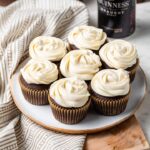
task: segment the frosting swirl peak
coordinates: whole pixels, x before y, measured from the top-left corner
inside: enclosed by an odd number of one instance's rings
[[[44,60],[57,61],[61,60],[63,56],[67,53],[65,41],[64,43],[61,39],[53,37],[44,36],[40,36],[36,38],[30,43],[29,49],[29,53],[31,57],[31,58],[40,60]]]
[[[136,65],[137,57],[138,57],[137,52],[134,46],[128,42],[123,40],[115,40],[106,44],[101,48],[99,53],[101,58],[109,67],[117,69],[126,69],[134,65],[135,63]]]
[[[46,61],[41,61],[30,59],[32,60],[29,60],[27,64],[21,69],[21,73],[25,81],[29,84],[49,84],[54,81],[58,78],[58,71],[57,67],[54,63],[50,63],[52,62],[45,60]]]
[[[50,97],[52,97],[56,103],[60,105],[60,106],[67,107],[81,107],[86,104],[86,103],[88,100],[90,95],[87,89],[87,83],[86,85],[85,81],[75,78],[65,78],[58,80],[53,83],[50,87]]]
[[[60,64],[60,69],[63,76],[68,77],[72,77],[74,76],[80,79],[85,80],[91,80],[94,75],[99,71],[99,67],[101,67],[101,64],[99,56],[95,54],[90,50],[74,50],[65,55]]]
[[[76,27],[69,33],[68,38],[69,43],[74,45],[78,48],[80,49],[84,49],[99,50],[100,46],[102,46],[105,42],[107,38],[106,32],[105,34],[102,29],[99,29],[95,27],[83,25],[81,26]]]
[[[130,85],[129,76],[128,72],[122,69],[114,70],[116,69],[106,69],[97,73],[93,78],[91,82],[91,86],[92,90],[99,94],[103,96],[109,97],[122,96],[128,94],[128,93],[130,89]]]

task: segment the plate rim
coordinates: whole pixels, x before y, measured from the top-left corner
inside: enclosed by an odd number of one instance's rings
[[[113,123],[110,125],[108,125],[104,127],[91,129],[79,130],[75,130],[60,128],[49,125],[46,125],[42,122],[38,120],[27,114],[26,113],[25,111],[21,109],[21,105],[20,107],[19,105],[16,99],[15,99],[13,87],[13,82],[15,74],[15,73],[12,75],[9,81],[10,89],[13,99],[14,102],[18,109],[27,117],[32,121],[38,125],[39,125],[49,130],[51,130],[57,132],[68,134],[77,134],[75,135],[82,134],[90,134],[102,131],[108,129],[121,123],[128,119],[135,114],[135,113],[139,108],[142,103],[143,102],[147,92],[147,81],[145,73],[143,69],[139,66],[139,67],[142,72],[144,76],[145,86],[145,90],[144,95],[141,99],[140,102],[128,117],[127,115],[126,117],[122,119],[117,122]]]

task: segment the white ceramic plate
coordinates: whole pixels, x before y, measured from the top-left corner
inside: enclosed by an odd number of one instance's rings
[[[131,94],[126,110],[122,113],[118,115],[114,116],[105,116],[99,115],[94,112],[89,112],[85,119],[79,123],[74,125],[68,125],[61,123],[55,119],[52,113],[51,109],[49,105],[43,106],[37,106],[33,105],[26,101],[22,94],[18,80],[19,70],[23,67],[27,60],[26,60],[19,66],[16,72],[12,77],[10,81],[12,95],[15,103],[22,113],[24,114],[36,123],[48,129],[60,132],[66,133],[77,134],[88,133],[92,133],[107,129],[116,125],[124,121],[134,114],[137,109],[143,101],[146,90],[146,79],[143,70],[139,67],[134,81],[132,84],[131,93]]]

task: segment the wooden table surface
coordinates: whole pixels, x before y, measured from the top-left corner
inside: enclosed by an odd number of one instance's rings
[[[91,135],[88,135],[85,144],[85,150],[145,150],[150,148],[149,144],[135,116],[134,116],[129,119],[121,124],[110,129],[106,131],[103,131],[99,133]]]
[[[0,6],[6,6],[16,0],[0,0]]]

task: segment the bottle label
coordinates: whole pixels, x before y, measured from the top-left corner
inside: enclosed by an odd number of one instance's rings
[[[121,3],[121,0],[118,2],[117,2],[113,0],[98,0],[99,5],[101,5],[100,10],[100,11],[104,13],[108,16],[113,16],[122,15],[126,12],[124,11],[128,11],[130,3],[130,0],[122,1]]]
[[[131,34],[134,31],[135,27],[135,0],[97,0],[98,4],[98,23],[99,27],[104,29],[104,31],[109,35],[107,36],[114,37],[124,37]]]

